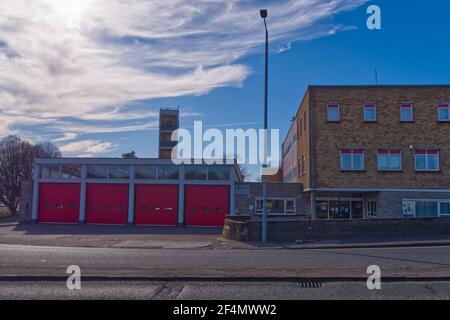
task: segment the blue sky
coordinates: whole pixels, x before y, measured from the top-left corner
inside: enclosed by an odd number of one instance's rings
[[[263,51],[264,31],[258,9],[266,6],[269,10],[268,26],[271,33],[269,121],[270,128],[279,128],[282,141],[308,84],[374,84],[375,59],[381,84],[450,84],[450,3],[441,0],[385,1],[344,0],[226,1],[220,4],[212,2],[171,0],[161,4],[157,1],[79,0],[62,3],[55,0],[30,1],[5,0],[0,6],[0,132],[2,136],[12,133],[33,141],[53,140],[67,156],[116,156],[134,149],[139,157],[157,157],[157,113],[160,107],[181,107],[181,127],[191,128],[194,120],[202,120],[205,126],[224,128],[262,127],[263,87]],[[382,12],[382,31],[371,31],[366,28],[366,8],[372,4],[380,5]]]

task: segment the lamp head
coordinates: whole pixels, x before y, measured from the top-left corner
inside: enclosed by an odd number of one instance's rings
[[[267,18],[268,14],[266,9],[261,9],[260,12],[261,19],[262,17],[263,19]]]

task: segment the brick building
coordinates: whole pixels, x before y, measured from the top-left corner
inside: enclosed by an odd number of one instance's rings
[[[304,198],[313,219],[347,219],[399,217],[433,217],[450,215],[450,85],[423,86],[310,86],[304,96],[283,146],[283,169],[289,168],[289,172],[283,172],[285,182],[303,183],[304,188]]]

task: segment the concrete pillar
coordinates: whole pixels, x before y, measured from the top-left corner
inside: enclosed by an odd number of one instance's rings
[[[229,199],[230,203],[229,205],[230,211],[230,215],[236,215],[235,206],[236,179],[235,176],[235,168],[236,167],[232,166],[230,168],[230,195]]]
[[[33,189],[32,210],[32,222],[37,224],[38,220],[38,216],[39,196],[39,183],[40,169],[40,165],[35,164],[34,168],[33,177]]]
[[[311,218],[312,220],[316,220],[317,219],[316,204],[316,193],[315,191],[311,191],[310,206],[311,214]]]
[[[179,180],[178,201],[178,225],[183,227],[184,223],[184,194],[185,196],[184,187],[185,180],[184,171],[184,166],[182,165],[180,166],[179,167]]]
[[[80,198],[79,219],[79,223],[83,225],[86,221],[86,201],[87,185],[86,181],[87,177],[87,168],[84,164],[81,168],[81,177],[80,194]]]
[[[128,225],[131,225],[130,226],[134,224],[134,216],[135,196],[135,167],[136,166],[132,165],[130,166],[129,189],[128,210]]]

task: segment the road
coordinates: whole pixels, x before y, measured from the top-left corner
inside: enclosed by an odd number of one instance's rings
[[[188,277],[277,277],[281,276],[292,277],[366,277],[366,270],[369,265],[379,265],[384,277],[450,277],[450,247],[373,248],[369,249],[299,250],[290,249],[278,250],[185,250],[88,248],[48,247],[11,245],[0,245],[0,276],[65,276],[66,268],[70,265],[79,265],[84,276]]]
[[[162,299],[450,299],[450,247],[435,247],[311,250],[211,250],[197,249],[187,250],[84,248],[29,246],[16,245],[0,245],[0,299]],[[377,265],[381,267],[382,291],[369,291],[366,286],[366,270],[369,265]],[[82,290],[69,291],[66,286],[66,268],[70,265],[77,265],[81,268]]]

